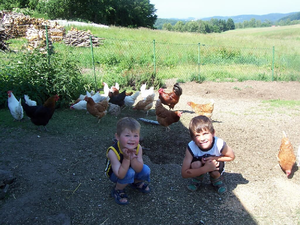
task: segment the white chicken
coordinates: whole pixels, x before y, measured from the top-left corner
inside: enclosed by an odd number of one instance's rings
[[[104,95],[100,95],[99,91],[97,92],[92,96],[91,97],[94,101],[96,103],[100,102],[104,100],[110,101],[109,100],[109,99],[107,95],[106,96]]]
[[[8,105],[10,112],[14,119],[20,121],[23,117],[23,108],[21,104],[21,97],[19,101],[17,100],[11,90],[7,92],[8,96]]]
[[[30,106],[37,106],[37,102],[33,100],[30,99],[28,95],[24,95],[25,103]]]
[[[109,88],[107,83],[103,82],[104,89],[103,87],[104,94],[102,95],[107,96],[108,96],[110,91],[110,88]]]
[[[136,100],[140,93],[138,90],[137,93],[136,91],[133,95],[127,96],[125,97],[124,102],[125,100],[125,105],[129,107],[132,107],[134,104]]]
[[[81,110],[87,110],[87,102],[85,100],[81,100],[75,104],[72,105],[71,104],[70,109]]]
[[[154,88],[153,86],[148,89],[146,89],[146,83],[142,85],[140,89],[141,93],[141,95],[144,99],[145,98],[150,95],[154,94]]]

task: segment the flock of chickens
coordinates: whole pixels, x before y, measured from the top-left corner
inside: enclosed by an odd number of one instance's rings
[[[179,101],[180,97],[182,94],[182,89],[178,83],[175,83],[171,92],[166,92],[166,90],[161,87],[158,91],[159,96],[157,100],[154,100],[155,96],[154,87],[146,88],[146,83],[141,86],[140,91],[127,93],[126,91],[119,93],[119,84],[117,83],[113,86],[110,89],[107,84],[103,82],[104,90],[103,88],[104,94],[100,94],[99,92],[93,93],[86,92],[86,95],[80,95],[78,99],[70,107],[71,109],[78,110],[87,110],[87,112],[98,119],[98,123],[107,113],[114,115],[119,115],[122,109],[126,107],[130,107],[134,110],[144,110],[148,116],[148,111],[152,108],[155,101],[155,112],[157,121],[149,120],[141,118],[140,119],[146,122],[155,123],[165,127],[168,130],[170,125],[179,121],[182,114],[182,112],[173,110],[175,106]],[[8,105],[10,112],[14,119],[20,121],[23,117],[23,111],[25,111],[26,115],[30,118],[32,123],[38,126],[44,126],[46,131],[46,126],[52,117],[55,110],[55,104],[59,99],[59,95],[53,95],[46,100],[43,105],[37,105],[36,101],[31,100],[28,95],[24,95],[25,102],[16,99],[12,91],[8,91]],[[296,158],[292,144],[284,133],[277,158],[282,169],[286,174],[289,177],[296,162]],[[211,118],[214,108],[214,102],[212,99],[211,102],[206,104],[198,104],[191,101],[187,103],[197,115],[204,115]],[[298,166],[300,166],[300,146],[299,146],[297,155],[298,161]],[[137,100],[140,95],[140,100]],[[165,106],[169,107],[168,110]]]

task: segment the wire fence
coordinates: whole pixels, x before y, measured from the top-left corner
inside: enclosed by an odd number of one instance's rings
[[[103,40],[100,46],[94,47],[90,44],[90,48],[82,47],[73,47],[60,42],[53,43],[54,51],[50,51],[47,38],[46,42],[48,47],[47,52],[49,56],[49,64],[51,61],[51,54],[61,54],[78,61],[79,66],[84,73],[101,76],[115,75],[124,76],[127,74],[139,75],[137,74],[154,74],[162,78],[177,78],[184,81],[189,80],[239,81],[246,80],[263,80],[267,81],[280,80],[291,80],[300,81],[300,72],[299,55],[289,55],[276,51],[276,47],[270,48],[242,48],[223,46],[206,45],[205,43],[185,44],[164,43],[156,42],[155,40],[146,42],[142,41],[115,39],[107,39]],[[11,50],[21,50],[27,43],[27,39],[19,39],[11,44]]]

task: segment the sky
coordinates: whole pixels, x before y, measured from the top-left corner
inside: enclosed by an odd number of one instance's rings
[[[198,19],[209,17],[218,16],[229,16],[248,15],[250,14],[255,15],[263,15],[273,13],[281,13],[300,12],[300,0],[250,0],[246,1],[240,0],[183,0],[150,0],[150,4],[154,4],[158,18],[176,18],[183,19],[191,17]]]

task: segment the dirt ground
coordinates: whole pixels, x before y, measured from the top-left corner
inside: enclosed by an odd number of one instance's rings
[[[65,225],[94,224],[215,224],[283,224],[290,225],[300,224],[300,172],[295,165],[292,176],[288,179],[279,166],[276,157],[281,141],[282,131],[286,132],[292,143],[296,154],[300,141],[300,105],[291,107],[287,106],[275,107],[263,100],[300,100],[300,82],[266,82],[249,81],[221,83],[206,82],[199,84],[193,82],[180,84],[184,92],[174,110],[184,111],[180,122],[171,125],[169,133],[159,126],[141,122],[143,131],[153,130],[152,134],[142,132],[143,139],[141,143],[144,148],[144,162],[151,167],[151,193],[146,195],[137,192],[129,187],[125,189],[129,197],[130,204],[126,206],[117,205],[109,194],[113,185],[104,175],[105,150],[111,143],[114,125],[107,125],[104,117],[99,126],[90,126],[89,132],[80,133],[80,135],[69,135],[70,129],[62,127],[60,133],[38,131],[34,129],[0,126],[0,155],[1,159],[0,170],[10,171],[16,179],[9,187],[4,199],[0,200],[0,224],[61,224]],[[226,163],[225,181],[229,191],[223,195],[217,194],[211,186],[207,176],[203,186],[196,192],[189,192],[186,187],[190,180],[181,178],[180,171],[186,145],[190,140],[187,127],[190,120],[195,115],[186,103],[191,100],[197,103],[208,103],[211,99],[215,100],[215,109],[212,117],[217,136],[225,140],[234,150],[236,157],[234,161]],[[106,136],[99,137],[97,132],[100,126],[108,131]],[[49,124],[49,128],[61,114],[58,110]],[[119,117],[130,116],[131,111],[125,109]],[[167,88],[171,89],[174,80],[167,82]],[[153,109],[147,118],[155,118]],[[77,112],[72,112],[75,117]],[[79,131],[82,127],[76,127]]]

